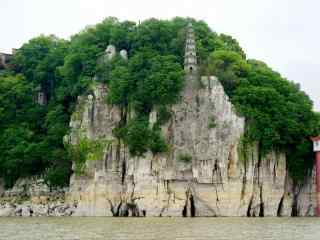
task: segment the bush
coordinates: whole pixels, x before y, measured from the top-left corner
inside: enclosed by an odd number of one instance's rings
[[[153,154],[162,153],[167,152],[168,150],[168,146],[165,140],[161,135],[161,132],[156,130],[153,130],[151,136],[150,146],[150,150],[151,150]]]
[[[210,117],[212,118],[209,118],[208,127],[210,129],[212,129],[216,127],[217,125],[214,117]]]
[[[157,124],[162,125],[166,124],[170,119],[172,115],[172,114],[168,109],[166,106],[160,106],[159,109],[158,107]]]
[[[145,118],[142,118],[138,119],[134,119],[130,121],[129,122],[127,126],[125,126],[123,131],[124,139],[123,139],[128,146],[130,154],[134,156],[142,156],[149,148],[149,141],[151,137],[151,132],[148,126],[148,120]]]
[[[111,142],[107,140],[103,139],[95,140],[88,139],[87,137],[79,136],[79,140],[77,144],[74,145],[70,144],[67,145],[68,155],[69,153],[69,158],[75,163],[75,167],[74,172],[78,175],[84,174],[86,161],[89,160],[93,161],[100,160],[103,158],[104,149],[109,147],[108,146]]]
[[[190,154],[186,153],[182,153],[178,155],[178,160],[183,162],[186,163],[190,163],[192,160],[192,156]]]

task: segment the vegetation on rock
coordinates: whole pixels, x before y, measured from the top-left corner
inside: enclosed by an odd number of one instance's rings
[[[210,57],[208,67],[208,71],[217,76],[223,85],[232,102],[236,107],[237,111],[245,117],[246,121],[246,129],[244,141],[252,144],[257,142],[261,156],[265,155],[271,151],[281,151],[286,153],[288,166],[291,177],[295,180],[302,180],[309,170],[313,165],[313,161],[312,144],[309,137],[319,134],[320,120],[319,115],[313,112],[313,104],[309,97],[300,89],[299,85],[285,79],[278,73],[269,68],[265,63],[255,60],[245,60],[241,55],[234,52],[224,51],[216,51]]]
[[[66,144],[66,148],[68,153],[69,158],[73,161],[75,165],[74,167],[74,171],[77,175],[81,175],[85,173],[85,164],[87,160],[95,161],[101,159],[102,159],[105,148],[107,150],[111,142],[105,139],[99,139],[95,140],[89,139],[87,137],[79,135],[79,140],[77,144]]]
[[[68,149],[63,145],[63,136],[67,134],[70,117],[74,109],[78,96],[90,92],[90,85],[95,81],[107,84],[110,90],[106,102],[120,107],[122,114],[122,119],[113,133],[128,145],[131,154],[140,156],[150,149],[154,154],[168,151],[169,147],[161,134],[160,127],[170,119],[170,106],[178,102],[184,85],[183,63],[186,25],[191,21],[197,37],[197,50],[202,73],[206,75],[215,74],[219,79],[237,110],[246,117],[247,127],[244,141],[259,143],[261,154],[265,154],[272,150],[286,151],[291,176],[299,180],[306,174],[307,166],[312,164],[310,136],[319,134],[320,116],[312,111],[312,103],[308,96],[300,90],[299,86],[283,78],[263,63],[255,60],[247,60],[244,52],[236,40],[229,36],[212,32],[205,22],[190,19],[178,18],[168,21],[151,19],[138,24],[128,21],[121,22],[114,18],[108,18],[101,23],[85,29],[72,37],[70,41],[63,40],[53,36],[39,36],[24,44],[13,57],[10,68],[0,71],[0,177],[5,179],[7,186],[11,186],[19,178],[34,175],[43,175],[48,183],[54,186],[67,184],[71,172],[71,163],[76,152],[82,160],[82,152]],[[110,61],[104,61],[102,57],[108,44],[114,44],[118,50],[126,48],[129,58],[128,62],[118,57]],[[48,101],[44,106],[36,103],[37,93],[41,89]],[[153,126],[149,126],[149,115],[152,110],[157,112],[157,121]],[[208,128],[215,127],[212,122]],[[131,112],[135,113],[133,118]]]
[[[186,153],[182,153],[178,155],[178,156],[179,161],[186,163],[190,163],[192,160],[192,156],[190,154]]]
[[[216,127],[217,125],[215,118],[212,116],[213,117],[209,118],[208,127],[210,129],[212,129]]]

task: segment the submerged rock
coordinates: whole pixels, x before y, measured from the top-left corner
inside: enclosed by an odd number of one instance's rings
[[[15,210],[14,206],[10,205],[12,204],[7,203],[6,204],[0,205],[0,217],[7,217],[14,216],[15,214]]]

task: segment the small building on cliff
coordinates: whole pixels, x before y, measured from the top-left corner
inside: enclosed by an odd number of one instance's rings
[[[16,53],[17,49],[13,48],[12,51],[11,55],[10,53],[1,53],[0,51],[0,69],[2,69],[6,67],[7,67],[10,62],[10,59],[11,61],[13,55]]]
[[[0,69],[3,68],[5,68],[8,64],[9,63],[11,58],[12,58],[12,54],[2,53],[0,53]]]

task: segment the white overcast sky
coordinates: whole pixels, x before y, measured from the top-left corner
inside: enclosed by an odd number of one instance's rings
[[[198,19],[205,20],[216,32],[230,34],[238,40],[249,58],[254,58],[264,61],[275,70],[279,72],[285,77],[301,84],[302,89],[310,95],[315,104],[316,110],[320,111],[320,85],[318,80],[320,76],[320,34],[319,30],[320,18],[320,0],[0,0],[0,52],[11,52],[11,48],[19,48],[23,43],[40,34],[54,34],[60,37],[66,38],[82,29],[87,25],[95,24],[101,21],[106,17],[113,16],[117,17],[121,20],[142,20],[152,17],[164,19],[169,19],[175,16],[188,16]]]

